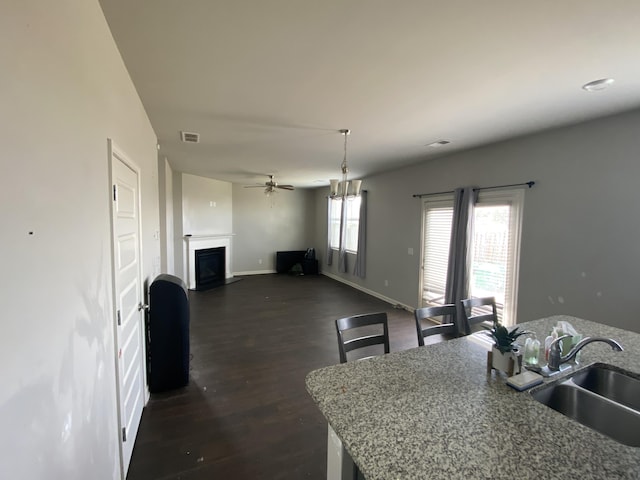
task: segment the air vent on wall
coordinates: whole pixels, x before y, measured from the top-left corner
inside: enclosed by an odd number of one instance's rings
[[[189,143],[199,143],[199,140],[200,134],[192,132],[181,131],[181,138],[182,142]]]

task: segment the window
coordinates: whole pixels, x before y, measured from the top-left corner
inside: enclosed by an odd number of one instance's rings
[[[345,249],[350,252],[357,253],[359,222],[361,197],[346,198],[346,214],[345,218],[346,240]],[[330,242],[331,248],[338,250],[340,241],[340,220],[342,212],[342,205],[343,199],[332,199],[330,203],[330,210],[329,214],[331,231]]]
[[[330,203],[330,209],[329,213],[330,225],[331,232],[330,233],[330,247],[334,249],[338,249],[340,241],[340,221],[341,215],[342,199],[331,199]]]
[[[504,191],[482,191],[474,209],[473,220],[473,238],[470,247],[469,297],[495,296],[498,316],[505,325],[515,324],[521,219],[524,195],[522,190],[506,190]],[[423,257],[422,306],[444,303],[444,296],[453,210],[453,195],[425,199],[423,205]]]
[[[423,203],[423,271],[422,306],[444,304],[451,231],[453,212],[453,197],[432,197]]]
[[[361,197],[347,198],[346,227],[346,243],[345,247],[348,252],[357,252],[358,241],[359,219],[360,213]]]

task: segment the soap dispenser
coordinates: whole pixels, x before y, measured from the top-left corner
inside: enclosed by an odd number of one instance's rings
[[[524,361],[526,365],[537,366],[539,362],[540,342],[537,338],[535,334],[531,337],[526,339],[525,343],[524,352]]]
[[[554,326],[550,335],[546,337],[545,342],[545,361],[549,362],[548,361],[549,355],[549,351],[551,347],[552,342],[558,338],[558,334],[556,326],[555,328]]]

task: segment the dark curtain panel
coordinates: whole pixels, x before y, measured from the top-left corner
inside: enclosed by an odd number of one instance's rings
[[[467,298],[469,288],[470,246],[473,233],[473,208],[476,201],[477,193],[470,187],[455,189],[454,207],[447,276],[447,281],[445,295],[445,301],[456,305],[457,311],[455,322],[460,334],[467,334],[463,321],[458,321],[463,318],[461,300]]]
[[[331,266],[333,258],[333,250],[331,247],[331,215],[332,199],[328,197],[327,208],[327,235],[326,258],[326,264]]]
[[[354,275],[364,279],[366,272],[366,227],[367,205],[367,191],[362,191],[361,196],[361,200],[359,216],[357,253],[354,270]]]
[[[347,205],[347,201],[344,197],[341,203],[340,233],[339,252],[339,256],[338,271],[341,273],[347,273],[347,264],[346,241],[346,227]]]

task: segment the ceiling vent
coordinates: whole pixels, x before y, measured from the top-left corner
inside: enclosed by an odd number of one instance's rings
[[[200,134],[192,132],[181,131],[181,138],[182,142],[187,143],[199,143],[200,139]]]

